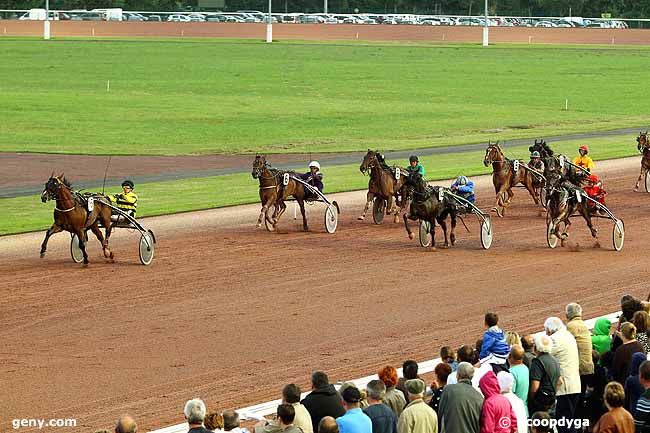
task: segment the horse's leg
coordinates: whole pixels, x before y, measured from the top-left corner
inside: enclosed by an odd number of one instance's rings
[[[89,262],[87,253],[86,249],[87,239],[87,234],[85,229],[84,228],[80,228],[74,233],[78,236],[79,240],[79,246],[83,254],[83,264],[87,266]]]
[[[272,219],[273,227],[274,225],[275,228],[279,221],[281,216],[283,215],[286,210],[287,206],[285,202],[283,201],[276,202],[275,209]]]
[[[431,244],[430,250],[432,251],[436,251],[437,250],[436,246],[435,237],[435,224],[436,220],[435,218],[431,218],[430,223]]]
[[[455,231],[457,223],[457,217],[455,212],[451,212],[451,233],[450,235],[451,245],[454,246],[456,242],[456,238]]]
[[[414,235],[409,226],[408,222],[408,218],[407,214],[403,214],[402,216],[404,221],[405,228],[407,232],[409,239],[414,239]]]
[[[369,208],[371,203],[372,203],[374,196],[374,192],[368,191],[367,195],[367,199],[362,215],[361,214],[357,219],[363,221]]]
[[[590,213],[590,211],[581,207],[580,212],[582,216],[585,220],[593,238],[594,238],[595,242],[594,244],[594,248],[600,248],[600,243],[598,237],[597,238],[598,231],[593,225]]]
[[[307,232],[309,229],[307,221],[305,207],[303,198],[296,198],[300,207],[301,214],[303,219],[303,231]]]
[[[94,223],[94,224],[90,226],[90,229],[94,234],[102,246],[103,252],[105,258],[110,258],[111,254],[112,254],[108,248],[107,240],[104,237],[101,232],[97,223]]]
[[[41,246],[40,256],[42,259],[45,255],[47,249],[47,245],[50,237],[54,234],[62,231],[62,228],[55,223],[46,232],[46,234],[43,242]]]
[[[444,237],[444,248],[448,248],[449,246],[449,241],[448,237],[447,226],[445,218],[441,218],[437,220],[442,229]]]
[[[496,212],[498,217],[503,217],[505,208],[504,198],[505,194],[505,190],[502,185],[497,191],[496,194],[496,202],[495,206],[492,210]]]
[[[525,182],[524,185],[533,199],[536,206],[537,205],[539,204],[538,194],[537,190],[533,184],[532,178],[531,180],[530,177],[527,177]]]
[[[643,177],[648,170],[642,163],[641,167],[640,174],[638,178],[635,186],[633,191],[636,192],[638,192],[640,183],[643,178]]]

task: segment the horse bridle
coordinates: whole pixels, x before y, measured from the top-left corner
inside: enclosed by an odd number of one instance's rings
[[[279,188],[281,184],[277,180],[278,176],[283,174],[279,171],[274,175],[271,170],[272,166],[265,160],[262,167],[254,167],[253,172],[256,173],[258,180],[266,180],[273,179],[275,183],[274,185],[264,186],[260,186],[259,189],[262,190],[264,189]],[[264,169],[267,169],[273,175],[269,176],[263,176]]]
[[[373,161],[372,161],[368,164],[364,170],[361,170],[363,174],[364,174],[370,171],[374,168],[378,166],[379,162],[378,158],[376,153],[373,153]]]
[[[501,152],[497,150],[499,149],[495,146],[489,146],[486,151],[486,156],[484,160],[488,165],[498,163],[502,164],[506,164],[506,166],[502,166],[502,168],[494,172],[499,172],[504,171],[509,167],[511,166],[510,162],[512,162]],[[487,159],[488,154],[492,154],[492,150],[494,150],[500,153],[500,155],[505,159],[503,160],[499,160]]]
[[[51,200],[56,200],[56,197],[61,188],[64,188],[71,191],[71,188],[66,185],[59,177],[53,176],[47,181],[44,192],[48,194],[46,196],[48,201]],[[73,200],[73,207],[66,209],[60,209],[55,206],[55,210],[62,212],[70,212],[76,208],[76,204],[74,204],[74,198]],[[55,188],[53,193],[48,186],[50,184],[50,180],[55,180]]]

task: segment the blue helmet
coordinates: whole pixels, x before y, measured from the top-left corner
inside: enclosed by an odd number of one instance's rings
[[[467,185],[468,181],[467,177],[463,175],[459,175],[456,179],[456,183],[459,185]]]

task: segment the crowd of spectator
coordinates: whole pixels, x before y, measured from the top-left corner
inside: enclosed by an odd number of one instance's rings
[[[515,332],[501,330],[497,313],[489,312],[484,317],[485,332],[475,345],[464,345],[455,350],[447,346],[440,348],[440,362],[434,368],[433,379],[428,385],[418,374],[418,363],[409,359],[402,364],[402,378],[393,366],[385,366],[378,371],[378,379],[371,380],[363,390],[350,383],[345,383],[337,390],[323,371],[315,371],[311,377],[311,391],[301,402],[301,388],[295,384],[288,384],[282,390],[282,402],[273,418],[260,421],[251,429],[252,433],[575,433],[650,433],[650,371],[649,350],[650,304],[626,295],[621,298],[621,316],[616,324],[605,318],[598,318],[591,332],[583,321],[581,305],[569,303],[564,312],[565,319],[550,317],[544,321],[544,333],[520,336]],[[215,432],[250,433],[240,426],[239,415],[233,411],[207,413],[205,404],[199,398],[187,402],[183,411],[191,433],[208,433]],[[131,417],[123,416],[117,423],[114,433],[136,433],[137,425]]]

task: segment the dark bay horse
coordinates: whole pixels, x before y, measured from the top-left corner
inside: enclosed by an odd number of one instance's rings
[[[403,214],[404,224],[410,240],[415,237],[408,224],[408,219],[415,220],[421,220],[429,222],[430,232],[432,241],[430,249],[435,250],[435,223],[437,222],[442,228],[445,240],[444,245],[445,249],[450,246],[447,229],[446,220],[447,216],[451,216],[451,246],[455,245],[455,230],[457,221],[457,209],[455,204],[445,198],[441,201],[438,196],[436,188],[429,187],[423,177],[417,172],[412,172],[406,179],[405,185],[408,190],[408,195],[411,195],[410,206],[408,214]]]
[[[514,161],[505,157],[504,152],[499,143],[490,143],[487,148],[483,163],[486,167],[492,164],[493,170],[492,178],[496,196],[496,202],[495,206],[492,210],[496,212],[499,217],[503,217],[505,213],[505,209],[510,203],[514,195],[512,188],[519,184],[524,185],[530,194],[536,204],[540,204],[539,191],[534,184],[536,179],[534,175],[524,168],[520,166],[516,172],[514,169]]]
[[[560,175],[556,173],[550,173],[547,179],[547,193],[549,200],[547,207],[548,217],[553,224],[555,236],[561,241],[561,246],[565,246],[565,242],[569,235],[568,231],[571,224],[570,217],[577,212],[585,221],[595,241],[595,248],[600,246],[597,236],[597,230],[592,223],[592,213],[596,211],[595,207],[589,205],[588,199],[583,196],[579,201],[576,194],[583,194],[582,189],[568,181]],[[560,223],[564,223],[564,229],[560,231]]]
[[[257,227],[261,227],[262,219],[265,218],[272,226],[272,231],[275,229],[280,218],[286,209],[285,200],[292,196],[295,198],[299,205],[303,221],[303,231],[309,231],[305,210],[304,203],[307,193],[304,186],[292,178],[298,174],[291,171],[286,171],[273,168],[268,163],[263,155],[257,154],[253,164],[252,177],[259,180],[259,193],[262,205],[261,212],[257,222]],[[274,210],[270,218],[268,212],[273,206]],[[285,178],[285,174],[288,182],[284,184]]]
[[[639,177],[634,188],[635,193],[639,188],[639,183],[650,169],[650,143],[648,137],[648,132],[647,130],[644,132],[640,132],[638,137],[636,139],[637,143],[637,148],[642,155],[641,164],[641,169]]]
[[[367,212],[375,197],[381,200],[386,200],[387,204],[386,209],[386,214],[390,214],[394,213],[396,223],[398,222],[400,213],[403,213],[406,207],[406,201],[402,190],[408,171],[403,168],[399,168],[401,174],[398,180],[396,174],[386,163],[382,155],[377,151],[373,151],[369,149],[360,166],[361,173],[369,172],[370,179],[368,186],[367,200],[362,215],[358,216],[358,220],[364,220]],[[393,199],[394,197],[398,206],[393,207]]]
[[[41,246],[40,257],[44,258],[47,248],[47,243],[52,235],[64,230],[77,235],[79,246],[83,254],[83,264],[89,264],[88,257],[86,250],[87,237],[86,233],[90,228],[102,245],[103,253],[106,258],[115,258],[108,246],[108,241],[112,230],[111,213],[111,208],[105,204],[110,200],[100,194],[94,195],[94,204],[92,212],[88,211],[79,194],[73,191],[70,184],[65,178],[63,174],[56,176],[52,175],[48,180],[41,195],[41,199],[44,203],[50,200],[56,200],[56,206],[54,212],[54,224],[47,230],[44,241]],[[100,221],[106,231],[106,237],[102,236],[99,226]]]

